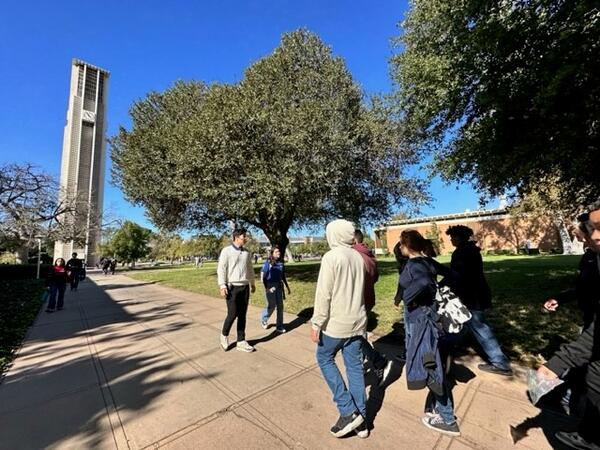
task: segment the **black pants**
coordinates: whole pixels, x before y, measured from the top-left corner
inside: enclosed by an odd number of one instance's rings
[[[227,315],[222,330],[223,335],[228,336],[234,321],[237,317],[237,341],[245,341],[246,316],[248,307],[250,290],[248,285],[240,286],[235,286],[229,285],[226,299],[227,307]]]
[[[48,303],[48,309],[54,310],[57,307],[62,310],[64,303],[64,296],[66,287],[66,283],[54,283],[50,285],[50,289]]]
[[[72,290],[76,290],[78,286],[80,280],[79,277],[79,271],[75,270],[74,269],[71,273],[70,288]]]
[[[600,446],[600,432],[599,428],[600,420],[600,405],[594,402],[588,398],[586,404],[584,415],[579,426],[579,434],[589,442],[592,442]]]

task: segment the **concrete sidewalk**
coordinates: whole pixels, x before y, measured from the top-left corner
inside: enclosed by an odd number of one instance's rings
[[[0,387],[0,449],[84,448],[261,449],[297,448],[316,449],[356,448],[443,449],[549,449],[556,444],[551,434],[559,426],[571,430],[574,425],[560,415],[541,413],[526,400],[524,382],[478,372],[475,361],[458,361],[452,369],[457,382],[453,391],[462,437],[451,439],[426,429],[420,422],[426,391],[408,391],[403,375],[384,391],[372,388],[368,407],[375,416],[372,434],[366,441],[355,436],[336,440],[328,430],[338,417],[331,395],[314,361],[314,345],[309,338],[309,327],[302,319],[286,314],[288,333],[280,336],[259,326],[260,308],[249,308],[247,335],[258,351],[248,354],[232,350],[224,354],[217,342],[226,308],[223,300],[136,281],[121,275],[107,276],[92,273],[75,294],[66,293],[66,310],[52,314],[41,312]],[[515,426],[523,438],[514,445],[509,426]],[[378,345],[388,356],[398,352],[394,345]]]

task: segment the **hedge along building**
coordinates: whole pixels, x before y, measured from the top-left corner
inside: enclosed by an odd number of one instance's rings
[[[392,220],[375,229],[376,247],[379,254],[392,252],[394,246],[399,240],[401,232],[408,229],[414,229],[418,231],[424,236],[438,242],[441,254],[451,253],[454,249],[446,232],[450,226],[461,225],[470,227],[474,233],[473,238],[484,251],[491,252],[517,252],[521,249],[527,248],[542,252],[562,252],[562,245],[558,229],[552,220],[546,217],[522,216],[510,215],[506,209],[468,211],[463,213],[396,220]]]

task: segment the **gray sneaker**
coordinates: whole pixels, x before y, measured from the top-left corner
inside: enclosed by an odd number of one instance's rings
[[[364,418],[357,412],[355,412],[348,416],[340,416],[337,421],[335,425],[329,430],[335,437],[339,438],[344,436],[357,428],[364,422]]]
[[[226,351],[228,350],[229,346],[229,344],[228,337],[224,335],[220,335],[220,344],[223,350]]]
[[[460,436],[460,431],[457,422],[450,424],[445,423],[440,415],[430,416],[431,417],[426,416],[422,418],[422,421],[425,426],[440,433],[451,436]]]
[[[255,351],[255,348],[249,344],[248,343],[246,340],[237,342],[236,347],[236,348],[238,351],[247,352],[249,353]]]

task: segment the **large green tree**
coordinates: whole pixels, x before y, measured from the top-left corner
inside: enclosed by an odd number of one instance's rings
[[[112,256],[123,262],[134,264],[137,259],[147,256],[150,252],[149,242],[152,235],[151,231],[131,221],[125,221],[121,227],[115,231],[109,242],[100,246],[100,250],[103,256]]]
[[[403,116],[407,141],[411,146],[433,150],[436,166],[447,179],[470,180],[486,195],[498,195],[508,190],[526,194],[542,179],[557,179],[569,205],[593,197],[600,185],[600,9],[596,0],[483,1],[479,0],[413,0],[397,42],[401,52],[390,61],[397,86],[397,101]]]
[[[281,44],[273,53],[250,66],[239,83],[206,85],[200,82],[179,82],[163,93],[154,92],[134,104],[130,111],[132,122],[131,129],[122,128],[112,140],[113,176],[130,201],[145,206],[153,222],[163,229],[189,228],[201,230],[223,225],[227,220],[247,224],[262,230],[271,242],[284,250],[288,243],[287,233],[291,226],[315,225],[337,215],[366,222],[385,218],[391,209],[423,198],[418,183],[404,174],[406,167],[417,160],[415,153],[400,146],[399,128],[381,101],[367,101],[340,57],[333,56],[330,48],[311,32],[299,30],[283,36]]]

